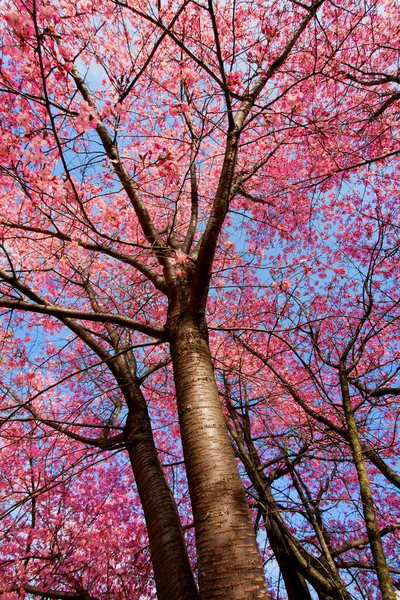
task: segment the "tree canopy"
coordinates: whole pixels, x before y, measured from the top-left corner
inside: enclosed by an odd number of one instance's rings
[[[0,520],[0,595],[6,600],[45,598],[85,600],[308,600],[395,599],[400,585],[399,540],[399,475],[400,196],[400,25],[398,0],[277,0],[12,0],[3,0],[0,24]]]

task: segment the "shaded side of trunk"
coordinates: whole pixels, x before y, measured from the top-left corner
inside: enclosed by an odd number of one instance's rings
[[[317,558],[308,552],[290,532],[284,522],[269,486],[265,486],[261,492],[262,504],[265,509],[263,517],[272,547],[270,534],[278,542],[280,553],[285,559],[285,570],[291,567],[297,571],[300,581],[304,579],[312,586],[321,600],[351,600],[352,596],[346,589],[339,576],[335,564],[333,572],[325,557]],[[293,592],[293,600],[298,592],[293,585],[294,581],[292,577],[289,581],[289,585]],[[307,598],[304,594],[305,581],[304,580],[301,598]],[[311,595],[307,587],[307,594]]]
[[[213,370],[203,319],[199,318],[200,323],[182,313],[169,325],[171,354],[174,371],[182,441],[194,518],[198,561],[200,595],[202,600],[214,599],[258,600],[270,598],[267,590],[249,509],[246,500],[243,485],[240,479],[228,433]]]
[[[310,592],[303,576],[297,571],[298,567],[298,563],[286,546],[285,541],[276,523],[265,514],[264,519],[265,526],[269,541],[283,578],[288,598],[288,600],[312,600]]]
[[[130,380],[129,385],[121,386],[129,407],[129,412],[125,430],[125,441],[144,513],[148,532],[152,562],[158,596],[159,600],[198,600],[199,596],[187,553],[182,527],[174,498],[163,471],[154,442],[147,406],[138,384]]]
[[[376,570],[380,588],[383,600],[396,600],[393,584],[388,567],[381,539],[375,511],[371,487],[357,425],[352,406],[345,367],[341,365],[340,374],[340,383],[344,410],[349,433],[349,440],[353,456],[359,482],[362,507],[366,525],[367,533]]]
[[[243,418],[239,421],[229,396],[229,389],[225,380],[227,407],[234,426],[227,422],[228,429],[235,443],[236,452],[241,461],[252,484],[259,495],[259,505],[268,539],[283,578],[287,594],[289,600],[312,600],[306,581],[298,569],[298,563],[286,542],[279,518],[275,517],[278,508],[269,489],[269,485],[265,478],[259,456],[251,435],[251,425],[248,417],[243,424]]]

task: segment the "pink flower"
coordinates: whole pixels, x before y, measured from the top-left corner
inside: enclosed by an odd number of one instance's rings
[[[186,254],[181,250],[180,249],[175,251],[175,260],[177,264],[181,264],[185,263],[188,259],[189,258],[187,254]]]

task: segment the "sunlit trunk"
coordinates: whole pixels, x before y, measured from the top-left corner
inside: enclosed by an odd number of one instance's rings
[[[228,433],[214,374],[203,321],[181,315],[171,320],[169,325],[171,356],[173,364],[182,441],[195,525],[199,583],[201,599],[270,599],[266,586],[253,526],[242,483],[240,479]]]

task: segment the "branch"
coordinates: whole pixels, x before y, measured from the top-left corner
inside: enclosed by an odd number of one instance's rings
[[[48,315],[58,318],[77,319],[85,321],[89,321],[103,323],[110,323],[124,327],[162,340],[166,340],[166,330],[142,323],[131,318],[111,313],[93,313],[80,310],[61,308],[49,303],[41,305],[19,300],[8,300],[0,299],[0,308],[6,308]]]
[[[157,289],[163,292],[165,291],[165,282],[163,277],[159,275],[150,267],[138,259],[129,254],[124,253],[97,242],[86,242],[80,239],[78,241],[74,240],[72,236],[66,234],[59,231],[55,231],[4,221],[1,224],[9,228],[32,232],[51,237],[67,242],[71,242],[76,241],[77,245],[85,249],[95,252],[105,254],[122,262],[128,264],[136,269],[152,282]],[[149,245],[146,249],[150,250],[152,249]],[[119,242],[123,244],[126,242]]]
[[[332,431],[338,434],[344,440],[348,443],[349,439],[348,432],[343,428],[335,424],[328,418],[312,409],[301,397],[290,383],[281,374],[277,369],[258,352],[249,346],[242,340],[234,334],[234,338],[248,351],[260,360],[267,368],[271,370],[295,401],[307,414],[326,427],[328,431]],[[377,452],[362,441],[362,450],[364,454],[370,461],[386,478],[389,481],[398,488],[400,488],[400,476],[388,465],[384,461]]]
[[[260,78],[241,105],[228,129],[223,163],[216,193],[209,219],[202,237],[191,257],[197,261],[194,279],[191,309],[193,313],[204,312],[207,298],[212,265],[218,240],[232,197],[232,186],[237,160],[240,135],[244,128],[245,121],[256,101],[271,77],[285,61],[302,33],[315,15],[317,10],[324,0],[320,0],[311,6],[307,15],[303,18],[295,32],[277,58],[273,61],[268,69]]]
[[[356,378],[349,378],[350,384],[364,394],[369,397],[378,398],[391,395],[392,396],[400,396],[400,388],[394,387],[378,387],[374,390],[370,390],[365,386],[358,382]]]
[[[368,394],[372,397],[378,398],[381,397],[389,395],[398,396],[400,395],[400,388],[381,387]]]
[[[90,438],[76,433],[68,429],[68,427],[60,424],[53,420],[40,417],[31,407],[26,407],[27,411],[32,414],[32,418],[35,422],[39,422],[58,432],[63,434],[70,438],[83,444],[98,448],[101,450],[114,450],[117,448],[123,448],[124,444],[125,438],[123,433],[117,434],[111,438],[105,437],[108,425],[99,425],[95,427],[102,429],[102,433],[97,439]]]
[[[59,600],[96,600],[95,598],[89,595],[86,591],[78,592],[72,592],[49,590],[43,590],[35,586],[27,585],[21,586],[27,593],[35,595],[40,597]],[[0,593],[4,593],[1,589]],[[17,591],[17,589],[14,590]]]
[[[231,98],[227,80],[224,65],[220,43],[217,23],[213,7],[213,3],[212,0],[208,0],[208,11],[210,15],[211,19],[215,45],[215,50],[217,57],[220,73],[222,81],[225,100],[227,111],[228,120],[230,129],[234,127]]]
[[[182,5],[177,11],[173,17],[170,22],[165,28],[159,38],[158,38],[143,65],[130,83],[125,90],[120,96],[117,103],[122,103],[123,101],[129,94],[138,80],[145,71],[155,54],[162,41],[178,19],[180,15],[189,2],[189,0],[186,0]],[[116,4],[121,4],[117,2]]]
[[[348,551],[352,549],[356,549],[362,550],[369,542],[368,537],[363,537],[346,543],[336,548],[331,550],[331,554],[335,557]],[[400,524],[393,524],[395,525],[388,526],[380,530],[380,538],[392,532],[400,529]]]
[[[111,313],[95,313],[59,307],[47,301],[38,294],[32,290],[13,274],[9,275],[6,271],[0,268],[0,281],[2,280],[34,302],[27,302],[23,300],[8,300],[0,297],[0,308],[7,308],[38,313],[56,317],[60,319],[77,319],[103,323],[113,323],[161,340],[166,340],[166,330],[154,326],[148,325],[127,317]]]
[[[160,239],[160,235],[153,223],[144,201],[142,199],[136,183],[128,172],[120,158],[117,148],[101,118],[94,101],[84,81],[74,66],[70,73],[81,95],[93,110],[95,114],[96,124],[96,131],[102,143],[104,149],[127,195],[136,214],[143,232],[147,240],[154,246],[161,248]]]
[[[365,79],[363,80],[355,76],[350,73],[346,74],[346,78],[363,86],[376,86],[381,85],[392,82],[396,83],[400,83],[400,77],[397,75],[382,74],[380,77],[373,79]],[[367,73],[363,73],[365,77],[369,75]]]
[[[295,44],[309,23],[315,15],[319,7],[323,4],[324,0],[319,0],[312,3],[311,7],[308,7],[308,14],[303,18],[298,27],[281,52],[259,79],[237,113],[235,119],[236,127],[242,128],[245,120],[258,97],[271,77],[275,74],[279,67],[283,65],[293,48]]]
[[[187,254],[189,254],[195,235],[198,219],[199,200],[198,189],[198,184],[196,170],[196,159],[199,149],[199,144],[193,124],[191,111],[189,110],[189,114],[185,115],[185,121],[187,124],[191,138],[191,147],[189,173],[190,173],[191,206],[191,212],[189,224],[182,247],[183,251]],[[184,84],[184,89],[189,109],[191,108],[191,99],[186,84]]]
[[[337,561],[337,567],[341,569],[357,568],[361,569],[372,570],[376,570],[376,566],[374,564],[366,563],[359,561]],[[391,567],[387,567],[390,574],[391,573],[398,575],[400,574],[400,570]]]
[[[141,384],[152,374],[158,370],[166,366],[171,363],[171,358],[169,355],[164,359],[160,360],[157,364],[150,366],[142,375],[137,378],[139,383],[140,384]]]
[[[381,105],[379,109],[374,112],[369,119],[369,122],[371,122],[378,118],[378,117],[382,114],[394,103],[399,100],[400,100],[400,92],[395,92]]]
[[[180,49],[211,77],[223,91],[224,87],[223,83],[215,73],[205,64],[203,60],[198,58],[171,30],[168,26],[163,23],[161,19],[156,19],[129,5],[125,2],[120,0],[114,0],[116,5],[129,10],[136,15],[141,17],[159,28],[175,42]]]

